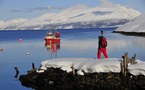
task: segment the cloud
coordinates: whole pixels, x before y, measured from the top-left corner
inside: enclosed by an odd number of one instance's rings
[[[103,4],[106,4],[110,2],[107,0],[101,0],[99,1]]]
[[[37,7],[28,9],[18,10],[19,9],[15,10],[10,11],[12,12],[30,12],[43,11],[54,11],[63,9],[64,8],[59,8],[50,6],[48,7]]]
[[[100,0],[101,4],[104,5],[112,5],[114,3],[110,2],[108,1],[110,0]]]

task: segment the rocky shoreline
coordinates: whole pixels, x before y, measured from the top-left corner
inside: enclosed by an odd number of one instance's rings
[[[140,36],[145,36],[145,32],[130,32],[118,31],[114,31],[111,33],[120,33],[126,35],[127,35]]]
[[[57,68],[49,67],[51,68],[47,68],[47,69],[45,72],[41,73],[37,73],[35,69],[33,69],[30,71],[25,75],[20,75],[19,80],[20,80],[22,85],[26,87],[31,88],[37,90],[106,90],[110,89],[115,90],[145,90],[145,76],[141,75],[136,76],[132,75],[129,73],[126,74],[126,76],[122,75],[122,73],[111,73],[113,72],[107,73],[86,73],[83,75],[73,74],[73,72],[67,73],[67,72],[60,69],[61,68]],[[76,70],[75,70],[76,72],[78,71]]]

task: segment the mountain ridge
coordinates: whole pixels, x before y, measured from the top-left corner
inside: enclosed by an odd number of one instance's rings
[[[15,19],[15,23],[13,20],[7,21],[0,21],[0,30],[40,30],[53,29],[57,29],[82,28],[90,28],[109,27],[115,27],[126,23],[127,22],[140,15],[141,13],[131,8],[127,8],[118,4],[109,3],[108,5],[107,3],[96,7],[91,8],[85,5],[78,5],[70,7],[64,10],[57,13],[47,13],[35,18],[31,19]]]

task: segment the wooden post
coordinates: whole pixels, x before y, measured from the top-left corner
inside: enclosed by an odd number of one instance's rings
[[[87,73],[83,70],[81,70],[84,74],[85,75]]]
[[[32,68],[34,71],[35,67],[34,63],[32,63],[32,64]]]
[[[126,76],[127,72],[128,63],[135,64],[136,62],[135,63],[136,58],[136,54],[133,54],[135,55],[131,58],[132,59],[128,58],[128,54],[127,51],[124,55],[123,57],[122,55],[123,60],[121,64],[122,74],[124,76]]]
[[[126,76],[126,69],[127,65],[126,67],[127,61],[127,57],[128,53],[126,53],[124,59],[124,76]]]
[[[130,64],[135,64],[136,62],[135,63],[136,58],[136,54],[134,54],[134,56],[132,58],[132,63]]]
[[[124,77],[125,69],[125,65],[124,64],[125,60],[125,56],[122,56],[123,60],[121,63],[121,66],[122,74]]]
[[[18,67],[14,67],[15,71],[16,71],[15,78],[17,78],[19,73]]]
[[[14,68],[17,74],[18,73],[19,73],[18,67],[14,67]]]
[[[126,54],[126,60],[125,64],[126,68],[127,69],[130,58],[129,60],[128,55],[128,51]]]
[[[125,70],[127,70],[128,62],[128,53],[125,53],[123,57],[122,55],[123,60],[122,63],[122,72],[123,76],[126,76],[127,71]]]
[[[71,68],[72,68],[72,74],[75,75],[76,75],[75,70],[73,66],[73,64]]]

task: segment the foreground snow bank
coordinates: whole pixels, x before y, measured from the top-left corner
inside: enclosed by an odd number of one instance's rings
[[[131,74],[136,75],[144,75],[145,77],[145,62],[143,61],[138,60],[137,63],[138,64],[129,65],[128,70]]]
[[[20,80],[22,85],[30,88],[30,87],[34,89],[45,90],[49,89],[54,90],[61,90],[59,89],[68,90],[68,89],[72,90],[76,89],[81,90],[88,90],[92,89],[99,90],[111,90],[109,89],[116,90],[145,90],[145,76],[142,75],[145,75],[145,62],[138,60],[136,60],[137,64],[130,65],[130,63],[128,67],[128,71],[133,74],[126,74],[125,78],[122,77],[124,77],[123,73],[122,76],[120,72],[121,70],[121,66],[122,59],[116,58],[100,59],[100,60],[92,58],[59,58],[55,59],[52,59],[46,60],[41,63],[43,65],[36,71],[36,69],[34,69],[30,71],[28,71],[28,74],[24,75],[20,75],[19,81]],[[73,73],[67,73],[71,71],[72,71],[72,66],[75,70],[76,69],[79,71],[77,73],[81,75],[77,75]],[[83,75],[82,70],[86,71],[85,75]],[[129,79],[129,83],[128,81]]]
[[[40,64],[43,65],[39,68],[42,69],[39,71],[36,72],[42,72],[41,70],[47,70],[45,69],[50,67],[59,68],[60,68],[65,71],[70,72],[72,71],[72,68],[70,67],[74,67],[73,68],[78,70],[78,72],[77,73],[81,75],[83,75],[83,74],[82,70],[86,72],[86,73],[101,72],[120,72],[121,70],[120,64],[122,60],[118,58],[112,58],[104,59],[100,60],[92,58],[59,58],[55,59],[52,59],[44,61]]]
[[[122,59],[120,58],[116,58],[100,59],[100,60],[93,58],[55,58],[57,59],[52,59],[46,60],[42,62],[41,61],[41,66],[39,70],[37,70],[37,73],[41,73],[48,69],[49,67],[60,68],[65,71],[70,72],[72,71],[72,67],[77,70],[78,70],[77,73],[81,75],[84,75],[83,71],[87,73],[91,73],[98,72],[96,73],[105,72],[111,72],[120,73],[121,71],[121,65]],[[128,70],[131,74],[136,75],[145,75],[145,62],[140,60],[137,60],[137,64],[130,65],[128,66]]]

